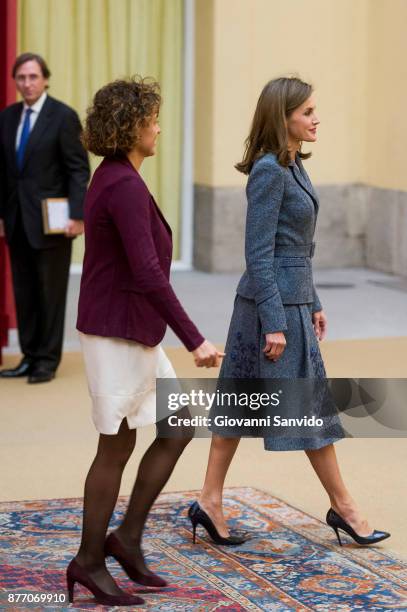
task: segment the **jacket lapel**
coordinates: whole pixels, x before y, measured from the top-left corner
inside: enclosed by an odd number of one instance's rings
[[[318,197],[306,172],[301,160],[297,154],[296,159],[296,164],[292,165],[293,170],[293,174],[295,179],[304,190],[309,194],[313,201],[317,212],[319,207],[319,202]]]
[[[161,210],[150,191],[148,190],[150,194],[151,201],[156,211],[168,232],[171,238],[172,236],[172,231],[170,226],[164,216]],[[136,172],[140,178],[144,183],[144,181],[140,174],[136,171],[131,163],[126,157],[122,157],[124,158],[120,158],[120,162],[125,164],[132,172]],[[146,187],[148,189],[147,184]]]
[[[169,224],[165,218],[161,210],[151,193],[150,192],[151,199],[160,218],[168,232],[170,236],[171,238],[172,236],[172,230]]]
[[[41,140],[42,135],[45,130],[49,125],[52,119],[53,112],[52,109],[52,98],[47,97],[36,121],[34,127],[31,132],[28,140],[24,155],[23,163],[22,167],[23,169],[28,159],[35,149],[37,145]]]
[[[23,107],[22,101],[21,103],[17,104],[16,105],[11,118],[6,128],[7,130],[6,140],[7,144],[6,150],[9,157],[9,164],[10,168],[14,168],[15,171],[18,172],[17,164],[16,143],[16,136],[18,127],[20,120]]]

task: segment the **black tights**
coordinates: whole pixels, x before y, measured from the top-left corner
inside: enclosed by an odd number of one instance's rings
[[[136,430],[130,430],[124,418],[116,435],[100,435],[97,453],[87,476],[85,484],[82,539],[76,559],[80,565],[87,568],[98,585],[114,595],[118,588],[106,569],[104,557],[104,544],[109,523],[118,497],[123,470],[133,451],[136,440]],[[153,503],[168,480],[178,459],[191,439],[191,432],[186,431],[179,438],[156,438],[145,453],[140,463],[136,479],[123,522],[116,533],[123,545],[131,550],[133,563],[138,570],[148,574],[140,548],[141,536],[148,513]]]

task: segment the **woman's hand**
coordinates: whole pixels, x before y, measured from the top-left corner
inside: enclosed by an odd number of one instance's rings
[[[319,341],[321,341],[325,338],[327,330],[327,318],[323,310],[312,313],[312,320],[314,328],[315,333]]]
[[[285,349],[287,343],[283,332],[275,332],[273,333],[269,333],[265,335],[266,343],[263,352],[267,358],[273,361],[277,361]]]
[[[206,339],[201,345],[192,352],[196,366],[199,367],[219,367],[221,358],[225,356],[225,353],[219,352],[213,344]]]

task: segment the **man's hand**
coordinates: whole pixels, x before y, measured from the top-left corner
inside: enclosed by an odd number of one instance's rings
[[[81,220],[76,220],[70,219],[67,224],[65,230],[65,236],[71,238],[75,237],[82,234],[84,231],[84,222]]]
[[[5,237],[4,223],[2,219],[0,219],[0,237]]]
[[[312,320],[314,328],[315,333],[319,341],[321,341],[325,338],[327,330],[327,318],[323,310],[312,313]]]
[[[275,332],[273,333],[268,333],[265,335],[266,343],[265,347],[263,348],[263,352],[267,358],[273,361],[277,361],[280,357],[286,347],[286,341],[285,336],[283,332]]]

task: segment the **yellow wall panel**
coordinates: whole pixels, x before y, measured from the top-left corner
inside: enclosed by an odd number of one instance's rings
[[[368,0],[292,0],[288,3],[277,0],[215,0],[208,2],[197,0],[197,96],[200,106],[211,97],[212,103],[206,105],[207,112],[203,126],[200,115],[196,116],[196,140],[197,159],[195,178],[197,183],[221,186],[235,186],[243,184],[245,180],[233,167],[243,154],[243,143],[248,133],[258,96],[264,84],[271,78],[289,74],[296,74],[314,84],[321,122],[319,143],[310,147],[314,154],[313,160],[307,163],[314,180],[319,183],[363,181],[367,173],[367,118]],[[203,68],[206,57],[213,67],[210,76]],[[205,27],[210,9],[212,22]]]
[[[49,65],[52,75],[50,82],[50,94],[70,105],[77,110],[82,120],[95,92],[102,86],[112,80],[136,74],[153,77],[161,83],[164,102],[160,114],[162,132],[157,156],[143,163],[142,174],[168,219],[173,230],[175,258],[178,254],[181,207],[182,118],[183,84],[182,80],[183,60],[183,0],[19,0],[19,52],[30,51],[42,54]],[[74,261],[80,263],[83,255],[83,240],[78,238],[75,242]],[[101,158],[92,158],[92,167],[96,168]]]
[[[407,105],[407,68],[406,64],[407,52],[407,2],[403,0],[375,0],[369,4],[369,84],[366,107],[368,130],[367,130],[369,166],[367,180],[369,184],[380,187],[407,190],[406,153],[407,131],[406,109]]]

